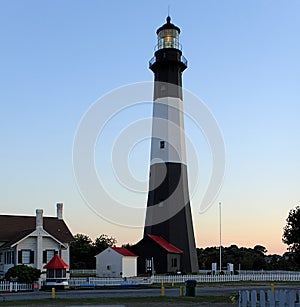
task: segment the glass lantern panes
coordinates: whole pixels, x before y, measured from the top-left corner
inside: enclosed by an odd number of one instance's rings
[[[177,30],[175,29],[163,29],[165,30],[161,30],[158,34],[158,49],[169,48],[174,48],[179,49],[179,34]]]

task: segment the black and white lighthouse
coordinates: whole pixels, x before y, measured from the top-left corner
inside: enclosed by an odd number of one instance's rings
[[[148,235],[159,236],[182,251],[180,270],[187,273],[198,272],[198,264],[189,196],[184,126],[182,80],[182,73],[187,67],[187,62],[182,53],[179,39],[180,29],[171,22],[171,18],[168,16],[165,24],[157,30],[158,42],[154,56],[150,62],[150,68],[153,72],[155,81],[154,90],[153,116],[152,129],[150,174],[149,189],[144,234],[144,238]]]

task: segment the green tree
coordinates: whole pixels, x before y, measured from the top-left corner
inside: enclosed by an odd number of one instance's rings
[[[6,280],[17,279],[18,282],[23,283],[32,283],[38,280],[41,274],[41,270],[25,265],[18,265],[13,267],[12,267],[6,272],[5,277]]]
[[[283,230],[283,234],[282,239],[283,243],[287,244],[288,245],[288,249],[289,251],[295,253],[295,259],[297,264],[298,262],[298,267],[300,267],[299,262],[300,264],[300,206],[296,206],[296,207],[290,210],[288,216],[286,220],[287,223]]]
[[[267,253],[267,249],[263,246],[259,245],[255,245],[253,249],[255,250],[253,251],[260,255],[263,256]]]
[[[87,235],[81,234],[77,234],[74,236],[75,240],[75,241],[70,243],[70,264],[73,269],[94,269],[94,265],[95,261],[93,256],[92,245],[92,240]]]
[[[93,243],[93,252],[94,256],[98,254],[107,248],[107,247],[115,245],[117,242],[116,238],[110,237],[107,235],[103,234],[98,237],[98,238],[97,237]]]
[[[286,244],[288,245],[288,250],[294,252],[299,252],[300,250],[300,207],[298,206],[295,208],[290,210],[288,216],[286,220],[287,223],[283,230],[283,234],[282,241]]]
[[[102,251],[108,247],[117,243],[116,239],[107,235],[103,234],[96,238],[94,243],[89,236],[82,234],[76,234],[74,237],[75,241],[71,243],[70,248],[70,262],[71,268],[76,269],[95,269],[96,265],[96,261],[95,256]]]

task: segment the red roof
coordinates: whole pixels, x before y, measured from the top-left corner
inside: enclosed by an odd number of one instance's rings
[[[138,257],[138,256],[124,247],[110,247],[114,250],[120,254],[124,256],[127,256]]]
[[[43,267],[46,269],[65,269],[69,268],[69,267],[56,253],[53,258]]]
[[[148,233],[148,237],[150,238],[158,244],[167,251],[171,253],[182,253],[184,252],[180,249],[176,247],[167,241],[163,238],[159,236],[153,235],[149,235]]]

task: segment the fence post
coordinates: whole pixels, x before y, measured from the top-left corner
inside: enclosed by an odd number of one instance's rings
[[[288,294],[287,295],[287,302],[288,306],[295,306],[296,298],[296,294],[295,290],[289,290]]]
[[[265,292],[264,290],[260,290],[260,307],[266,307],[266,303]]]
[[[12,292],[13,290],[13,284],[11,281],[9,284],[9,292]]]
[[[251,299],[250,306],[252,307],[256,307],[257,303],[257,294],[256,290],[252,290],[251,293],[251,297],[250,295]]]
[[[279,307],[285,307],[286,299],[286,291],[284,290],[280,290],[279,293]]]

